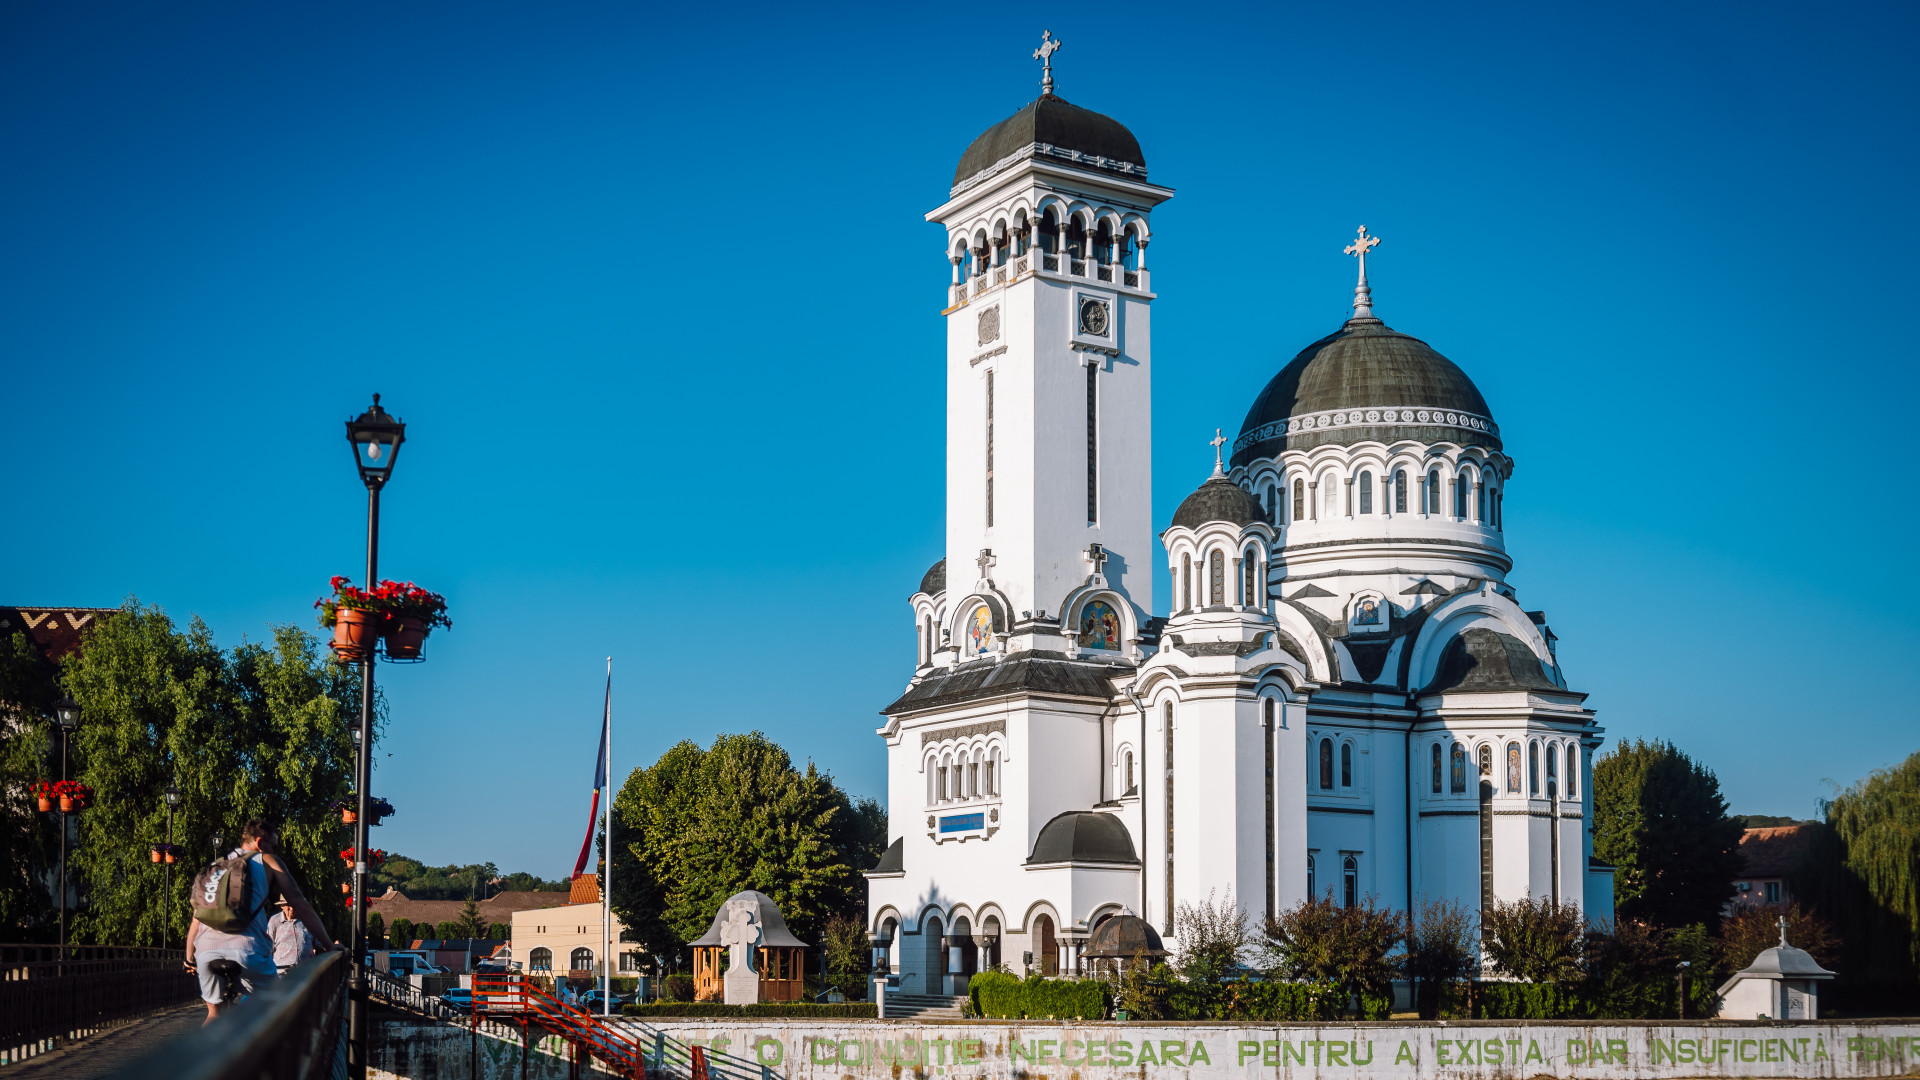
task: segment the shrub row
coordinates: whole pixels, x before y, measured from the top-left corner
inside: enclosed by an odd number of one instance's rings
[[[877,1011],[872,1003],[760,1003],[749,1005],[730,1005],[714,1002],[658,1002],[623,1006],[624,1015],[657,1018],[729,1018],[766,1017],[875,1019]]]
[[[1006,972],[990,971],[975,975],[969,982],[969,996],[972,1016],[999,1019],[1068,1019],[1097,1020],[1106,1018],[1109,986],[1101,980],[1051,979],[1032,974],[1024,980]]]
[[[1611,985],[1590,981],[1570,986],[1547,983],[1507,982],[1477,982],[1472,987],[1472,1014],[1475,1019],[1582,1020],[1676,1018],[1678,1009],[1676,984],[1670,979],[1646,981],[1624,981]],[[1708,1015],[1718,1006],[1710,986],[1688,983],[1687,1015],[1697,1018]]]

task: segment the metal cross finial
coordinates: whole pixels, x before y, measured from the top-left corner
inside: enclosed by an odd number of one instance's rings
[[[1778,923],[1780,934],[1780,944],[1783,948],[1788,945],[1788,940],[1787,936],[1789,923],[1786,916],[1783,915],[1778,917]]]
[[[1059,39],[1053,39],[1049,30],[1043,32],[1043,44],[1032,53],[1033,58],[1043,60],[1043,78],[1042,85],[1043,95],[1051,95],[1053,91],[1053,79],[1050,66],[1050,57],[1063,45]]]
[[[1367,235],[1367,228],[1364,224],[1359,226],[1357,239],[1344,249],[1344,253],[1356,256],[1358,260],[1358,279],[1353,307],[1355,319],[1372,319],[1370,288],[1367,279],[1366,266],[1366,256],[1380,241],[1380,237]]]
[[[1209,442],[1215,448],[1216,458],[1213,476],[1223,476],[1224,472],[1222,460],[1221,447],[1227,441],[1221,433],[1220,429],[1216,428],[1216,437]]]

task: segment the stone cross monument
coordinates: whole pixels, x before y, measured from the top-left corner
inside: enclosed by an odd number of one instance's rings
[[[729,966],[724,975],[724,1002],[729,1005],[752,1004],[759,1002],[759,974],[753,962],[763,932],[757,920],[756,904],[751,900],[737,898],[728,902],[726,922],[721,930],[721,943],[729,948]]]

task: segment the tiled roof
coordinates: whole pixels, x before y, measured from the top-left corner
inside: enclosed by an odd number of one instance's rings
[[[47,658],[57,660],[77,650],[84,632],[109,615],[118,612],[118,608],[72,607],[22,607],[0,606],[0,639],[9,638],[13,633],[25,632]]]
[[[1753,877],[1784,877],[1794,872],[1805,859],[1817,825],[1795,825],[1777,827],[1746,829],[1740,841],[1740,852],[1747,860],[1744,874]]]
[[[427,922],[437,924],[461,919],[466,900],[413,900],[395,890],[386,895],[373,897],[369,904],[369,912],[380,914],[387,925],[391,926],[397,919],[404,918],[416,924]],[[512,916],[517,911],[564,906],[570,902],[568,893],[556,891],[506,891],[479,902],[479,908],[486,922],[511,922]]]
[[[999,661],[973,661],[921,680],[881,712],[888,715],[1019,693],[1031,693],[1108,700],[1113,697],[1112,677],[1128,669],[1107,665],[1057,659],[1030,653],[1021,653]]]
[[[597,876],[590,874],[584,874],[572,879],[567,904],[597,904],[601,900]]]

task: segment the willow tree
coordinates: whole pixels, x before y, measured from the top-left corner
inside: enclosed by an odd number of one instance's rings
[[[1806,867],[1795,883],[1795,891],[1806,898],[1833,923],[1842,941],[1840,974],[1863,983],[1911,986],[1920,967],[1920,751],[1893,767],[1876,771],[1822,804],[1825,825],[1817,830]]]

